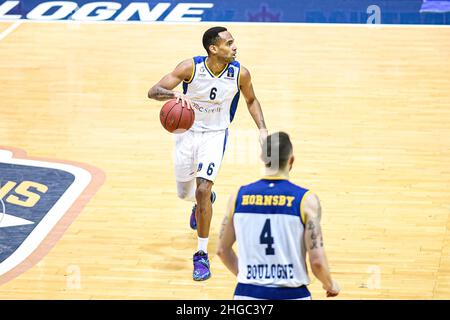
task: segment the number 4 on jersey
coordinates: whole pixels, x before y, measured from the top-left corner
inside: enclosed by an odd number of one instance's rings
[[[265,223],[260,236],[260,244],[267,244],[267,248],[265,249],[266,255],[274,255],[275,251],[272,245],[274,243],[274,239],[271,234],[271,230],[270,219],[266,219]]]

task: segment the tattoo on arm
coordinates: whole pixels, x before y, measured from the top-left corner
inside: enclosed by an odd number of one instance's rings
[[[174,98],[175,96],[174,92],[173,92],[170,90],[165,89],[161,87],[157,87],[155,90],[154,97],[155,99],[160,100]]]
[[[222,239],[224,234],[225,228],[228,222],[228,216],[225,216],[225,217],[222,223],[220,232],[219,237],[219,239]]]
[[[320,247],[323,247],[323,241],[322,236],[320,230],[320,228],[316,228],[316,226],[313,220],[309,221],[308,224],[307,228],[311,231],[311,237],[312,245],[310,246],[310,250],[316,249]],[[318,240],[320,234],[320,244],[318,244]]]

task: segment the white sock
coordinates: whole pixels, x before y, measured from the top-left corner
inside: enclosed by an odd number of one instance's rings
[[[202,238],[198,237],[198,251],[200,251],[200,250],[206,253],[207,253],[208,238]]]

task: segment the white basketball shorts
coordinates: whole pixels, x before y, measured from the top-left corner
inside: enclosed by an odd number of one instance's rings
[[[228,135],[228,129],[225,130],[201,132],[195,131],[187,131],[181,134],[175,134],[174,164],[175,168],[175,175],[176,181],[182,182],[186,182],[196,178],[203,178],[214,182],[220,168],[225,151]]]

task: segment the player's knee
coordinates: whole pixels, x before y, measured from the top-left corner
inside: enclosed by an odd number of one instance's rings
[[[202,199],[206,199],[210,197],[211,193],[211,191],[209,187],[205,185],[201,185],[197,187],[196,192],[196,197],[197,201]]]

